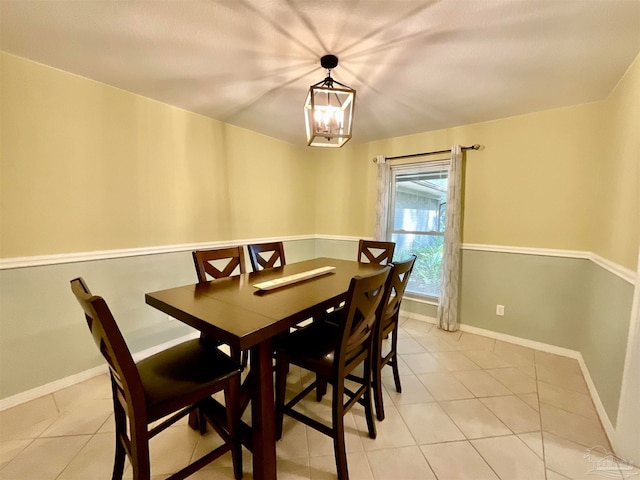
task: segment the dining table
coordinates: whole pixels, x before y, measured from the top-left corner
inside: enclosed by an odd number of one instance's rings
[[[145,294],[146,303],[238,351],[250,350],[249,370],[242,385],[240,404],[243,411],[251,404],[251,425],[243,424],[243,443],[252,453],[254,479],[277,479],[276,463],[275,413],[272,359],[274,340],[302,321],[316,317],[345,300],[352,277],[378,272],[383,266],[333,258],[315,258],[260,271],[171,288]]]

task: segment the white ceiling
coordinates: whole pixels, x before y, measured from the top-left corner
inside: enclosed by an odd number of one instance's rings
[[[339,56],[340,63],[331,76],[357,90],[353,142],[362,142],[451,127],[603,99],[609,94],[640,51],[640,0],[262,0],[149,0],[145,1],[85,0],[0,0],[0,49],[216,119],[297,144],[305,145],[303,105],[309,86],[323,79],[326,72],[319,66],[319,58],[328,52]]]

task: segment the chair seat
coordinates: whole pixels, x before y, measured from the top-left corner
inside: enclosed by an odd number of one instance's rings
[[[290,362],[308,370],[314,371],[326,377],[331,375],[335,359],[335,352],[341,333],[339,326],[334,322],[317,321],[290,334],[278,340],[276,349],[287,356]]]
[[[220,390],[220,381],[241,372],[240,366],[225,354],[216,348],[216,342],[206,338],[199,338],[182,343],[147,358],[137,363],[143,387],[150,420],[157,419],[182,407],[193,403],[192,398],[201,398],[209,391],[214,392]]]

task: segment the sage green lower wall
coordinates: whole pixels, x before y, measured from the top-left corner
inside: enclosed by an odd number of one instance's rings
[[[132,352],[138,352],[181,337],[193,332],[191,328],[146,305],[144,293],[196,282],[196,276],[190,251],[178,252],[0,270],[0,400],[84,371],[102,364],[102,360],[89,333],[81,310],[71,293],[69,283],[71,279],[82,275],[93,292],[106,298]],[[286,258],[289,263],[315,257],[316,239],[285,241]]]
[[[462,282],[460,309],[460,322],[468,325],[574,350],[580,350],[579,328],[585,317],[587,309],[586,292],[590,260],[583,259],[464,250],[462,256]],[[499,304],[505,306],[505,316],[497,316],[495,307]]]
[[[585,296],[588,306],[586,314],[578,326],[581,353],[604,406],[613,425],[616,425],[622,380],[630,322],[634,291],[633,285],[590,261],[589,271]]]
[[[634,288],[631,284],[593,262],[585,259],[464,250],[462,256],[462,278],[460,320],[463,324],[578,351],[581,353],[611,423],[615,425],[617,417]],[[501,317],[495,314],[496,304],[505,305],[505,316]]]
[[[138,352],[194,332],[190,328],[144,304],[144,293],[194,282],[195,276],[190,251],[52,265],[0,270],[0,398],[9,397],[90,369],[102,363],[83,320],[82,314],[69,289],[69,281],[76,276],[83,276],[93,291],[105,297],[118,320],[132,352]],[[464,250],[462,254],[461,323],[472,326],[581,352],[611,422],[615,425],[618,407],[633,293],[632,285],[589,260],[558,257]],[[287,261],[293,262],[315,257],[356,258],[357,241],[351,239],[311,238],[284,242]],[[405,298],[403,311],[431,317],[436,317],[436,306]],[[496,303],[506,306],[504,318],[495,315]]]

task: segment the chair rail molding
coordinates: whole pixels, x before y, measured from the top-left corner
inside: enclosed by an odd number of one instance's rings
[[[318,234],[310,234],[282,237],[266,237],[171,245],[124,249],[107,250],[36,256],[19,257],[0,259],[0,270],[41,266],[128,257],[163,254],[213,248],[279,241],[285,242],[311,240],[326,240],[352,242],[357,242],[361,239],[372,239],[372,237],[365,237]],[[587,259],[635,286],[636,272],[592,252],[577,250],[569,250],[482,244],[465,243],[460,247],[465,250],[558,257],[566,258]]]

